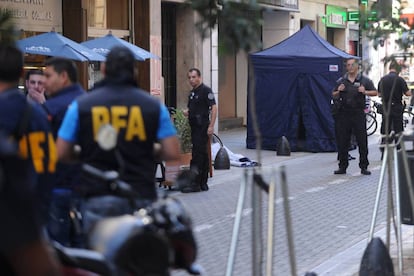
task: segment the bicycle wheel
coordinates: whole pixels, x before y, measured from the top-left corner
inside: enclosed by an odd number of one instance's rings
[[[366,113],[366,125],[367,135],[369,136],[375,133],[377,129],[377,121],[375,117],[370,113]]]
[[[407,110],[404,110],[403,115],[403,128],[404,128],[409,124],[413,124],[413,120],[414,114],[411,112]]]

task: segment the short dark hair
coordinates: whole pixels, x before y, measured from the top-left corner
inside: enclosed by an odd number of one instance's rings
[[[389,65],[389,70],[394,69],[397,71],[399,71],[401,68],[401,64],[400,66],[396,60],[392,60]]]
[[[26,78],[24,79],[29,80],[30,76],[33,75],[44,75],[44,74],[43,70],[37,69],[30,69],[32,70],[28,70],[26,73]]]
[[[105,67],[105,77],[111,79],[121,79],[130,81],[134,79],[134,62],[135,62],[133,54],[128,48],[122,46],[112,47],[106,58]]]
[[[201,75],[201,73],[199,69],[197,68],[190,68],[188,72],[190,73],[191,72],[195,71],[196,72],[198,77],[202,76]]]
[[[76,83],[78,80],[77,72],[77,68],[74,62],[68,59],[58,57],[54,57],[49,59],[45,61],[45,66],[52,66],[56,72],[60,74],[64,72],[66,72],[67,73],[69,78],[72,83]]]
[[[8,45],[0,45],[0,81],[11,83],[15,82],[17,83],[22,75],[24,62],[23,53],[19,49],[14,46]]]

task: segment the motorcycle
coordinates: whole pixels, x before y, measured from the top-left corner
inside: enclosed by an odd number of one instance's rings
[[[95,275],[93,274],[76,274],[80,273],[93,273],[101,275],[169,275],[170,269],[185,269],[190,275],[202,275],[202,268],[195,263],[197,252],[197,245],[192,230],[191,219],[180,201],[172,197],[166,196],[147,207],[137,210],[132,214],[126,214],[121,216],[104,218],[96,223],[88,237],[89,249],[67,248],[54,241],[53,246],[60,261],[64,267],[64,275]],[[129,198],[135,194],[129,184],[119,180],[117,172],[113,171],[102,171],[89,165],[85,164],[82,169],[95,177],[99,177],[107,186],[113,195]]]
[[[180,201],[172,197],[166,196],[143,208],[133,208],[134,200],[137,195],[129,184],[121,180],[117,171],[103,171],[85,163],[82,168],[85,173],[99,180],[106,188],[108,194],[130,200],[133,213],[100,219],[92,228],[88,236],[88,249],[67,248],[55,242],[53,246],[64,268],[63,275],[70,275],[170,275],[170,269],[184,269],[191,275],[201,275],[203,272],[202,267],[195,263],[197,252],[197,245],[193,234],[191,219]],[[113,133],[109,132],[103,135],[106,139],[97,142],[103,147],[109,149],[114,148],[117,143]],[[108,137],[112,137],[109,141],[108,145]]]

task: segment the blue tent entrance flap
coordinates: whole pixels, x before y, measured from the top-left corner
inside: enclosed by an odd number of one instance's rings
[[[348,54],[330,44],[318,35],[312,28],[307,25],[298,32],[281,42],[262,51],[250,54],[254,75],[256,109],[259,127],[262,137],[262,149],[276,150],[278,140],[283,136],[287,138],[293,151],[327,152],[336,150],[334,131],[334,123],[331,113],[330,105],[332,89],[335,85],[337,79],[341,77],[343,69],[343,60],[349,58],[359,58]],[[248,102],[247,115],[247,148],[256,148],[256,141],[250,115],[250,103]]]

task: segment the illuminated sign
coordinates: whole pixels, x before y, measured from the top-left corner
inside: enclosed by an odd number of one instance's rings
[[[350,11],[348,12],[347,13],[347,21],[354,22],[359,22],[360,15],[359,11]],[[370,11],[368,17],[367,15],[367,20],[370,21],[377,21],[377,12],[375,11]]]
[[[344,28],[346,27],[347,13],[345,8],[341,7],[327,5],[326,8],[326,25],[327,27],[338,28]]]

